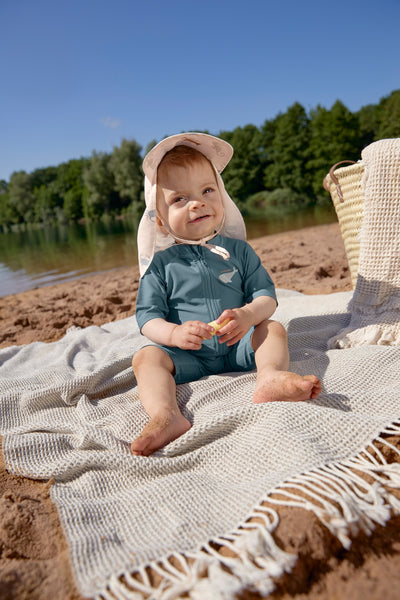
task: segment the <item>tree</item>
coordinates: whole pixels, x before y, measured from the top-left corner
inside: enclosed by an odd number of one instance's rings
[[[382,139],[400,137],[400,90],[398,90],[393,92],[389,97],[383,100],[378,108],[379,120],[379,126],[377,130],[375,139],[377,140]]]
[[[34,218],[35,222],[49,223],[63,219],[62,207],[63,201],[62,191],[57,184],[57,176],[59,167],[50,166],[50,167],[35,170],[30,174],[31,186],[33,194],[35,198],[34,213]]]
[[[129,140],[123,139],[120,146],[114,148],[110,158],[109,167],[114,177],[114,189],[118,194],[121,200],[120,204],[121,208],[125,207],[130,204],[138,210],[140,203],[140,197],[143,184],[143,172],[141,167],[142,159],[140,152],[142,148],[137,144],[135,140]]]
[[[32,177],[24,171],[13,172],[10,178],[8,189],[8,204],[14,215],[17,223],[28,222],[32,222],[34,219],[34,211],[35,197],[32,190]]]
[[[260,131],[253,125],[250,124],[243,127],[238,127],[231,132],[220,132],[219,136],[229,142],[234,148],[234,153],[230,162],[224,171],[223,176],[224,182],[228,193],[239,205],[243,205],[248,197],[253,194],[262,189],[262,177],[261,144]]]
[[[350,112],[341,101],[337,100],[329,111],[318,105],[316,109],[311,112],[309,154],[309,160],[307,164],[312,180],[312,188],[315,195],[319,196],[323,194],[322,181],[332,165],[342,160],[359,160],[362,144],[362,138],[359,128],[359,122],[357,116]]]
[[[73,159],[60,165],[57,170],[57,184],[63,199],[63,210],[65,217],[69,220],[76,221],[83,216],[83,201],[86,191],[83,180],[83,171],[89,160],[85,158]]]
[[[296,102],[283,114],[278,115],[275,125],[275,130],[270,149],[270,161],[264,170],[264,183],[266,188],[270,190],[281,188],[288,188],[297,192],[310,193],[310,182],[306,167],[309,139],[309,119],[303,106]]]
[[[108,214],[117,212],[119,196],[115,191],[115,178],[112,170],[110,166],[110,154],[93,151],[92,156],[84,168],[83,179],[88,191],[86,200],[87,216],[91,218],[101,217],[104,213]]]
[[[79,191],[75,188],[70,188],[64,193],[63,198],[63,212],[67,220],[72,221],[77,221],[83,217],[83,188]]]
[[[370,104],[363,107],[354,115],[357,116],[359,125],[360,143],[362,149],[377,139],[377,134],[379,126],[380,111],[377,105]]]
[[[13,223],[17,222],[17,217],[15,213],[11,208],[9,204],[8,185],[7,180],[0,180],[0,226],[6,226]]]
[[[36,169],[30,174],[32,190],[36,188],[40,188],[42,186],[47,186],[56,180],[57,177],[58,167],[52,166],[44,168]]]
[[[269,166],[273,163],[273,144],[276,132],[277,122],[279,118],[279,114],[278,116],[271,120],[266,120],[260,130],[260,155],[264,173]]]
[[[35,215],[34,219],[36,222],[49,223],[60,220],[62,209],[62,204],[63,200],[59,193],[54,181],[53,181],[47,185],[42,184],[40,187],[35,187],[33,191],[35,199],[34,211]]]
[[[6,180],[0,180],[0,196],[5,197],[7,194],[7,199],[8,197],[8,184]]]
[[[392,92],[389,96],[381,98],[380,102],[374,105],[370,104],[363,107],[355,114],[358,117],[361,143],[361,148],[365,147],[374,141],[385,138],[400,137],[400,89]]]

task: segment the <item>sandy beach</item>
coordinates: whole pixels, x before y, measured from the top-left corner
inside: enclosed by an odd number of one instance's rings
[[[298,554],[298,560],[292,573],[278,581],[276,591],[269,597],[275,599],[329,599],[376,600],[382,598],[389,600],[397,598],[400,584],[400,517],[393,517],[385,527],[378,526],[370,538],[363,534],[354,539],[350,550],[345,551],[338,540],[310,513],[302,509],[279,508],[280,522],[275,537],[283,549]],[[50,482],[35,481],[9,474],[2,459],[0,465],[0,600],[79,600],[81,596],[76,589],[69,565],[68,551],[55,507],[49,497]],[[37,341],[50,342],[60,339],[71,326],[99,325],[134,314],[139,277],[137,267],[114,270],[69,282],[0,298],[0,348]],[[330,224],[258,238],[250,241],[278,287],[299,291],[308,294],[324,294],[351,290],[350,274],[338,224]],[[243,600],[259,600],[260,596],[249,592],[242,596]],[[400,440],[393,436],[390,442],[400,449]],[[395,460],[394,456],[385,456],[389,460]]]

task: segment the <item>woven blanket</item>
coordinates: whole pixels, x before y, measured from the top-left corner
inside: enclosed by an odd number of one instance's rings
[[[360,249],[358,275],[354,294],[350,305],[351,319],[349,325],[330,341],[330,345],[344,348],[357,345],[370,344],[385,344],[400,345],[400,138],[380,140],[369,145],[362,152],[362,161],[364,165],[364,174],[362,185],[364,192],[364,205],[363,218],[360,233]]]
[[[51,491],[69,546],[73,570],[80,594],[99,599],[171,599],[185,597],[194,600],[232,599],[244,588],[267,595],[273,590],[275,578],[292,567],[296,558],[280,550],[273,538],[278,513],[263,503],[279,490],[275,503],[300,506],[313,511],[347,548],[358,530],[371,531],[376,523],[384,523],[393,513],[400,513],[400,505],[390,488],[400,488],[400,464],[388,464],[374,442],[391,445],[381,434],[400,433],[400,347],[390,346],[367,346],[345,349],[328,349],[328,339],[349,323],[349,292],[315,297],[278,289],[279,306],[276,316],[288,329],[292,369],[302,374],[315,373],[323,382],[323,392],[317,400],[298,403],[277,402],[253,405],[251,399],[255,384],[255,373],[216,375],[178,387],[178,404],[193,426],[187,433],[150,457],[132,456],[129,445],[148,420],[139,400],[131,365],[132,353],[144,344],[133,317],[98,327],[71,330],[59,342],[6,348],[0,351],[1,430],[6,463],[11,472],[38,479],[55,478]],[[149,574],[149,566],[162,578],[157,587]],[[231,549],[229,557],[217,551],[219,545]]]

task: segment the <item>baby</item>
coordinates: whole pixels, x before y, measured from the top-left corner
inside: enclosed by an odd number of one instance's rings
[[[151,341],[134,355],[132,363],[142,404],[151,419],[131,447],[133,454],[147,456],[183,434],[192,426],[181,413],[176,402],[176,384],[192,381],[211,374],[258,369],[253,402],[284,401],[302,401],[316,398],[321,390],[321,383],[315,375],[301,376],[288,371],[289,359],[286,331],[282,325],[270,319],[277,305],[273,282],[255,252],[245,240],[245,227],[241,214],[225,190],[220,174],[232,156],[234,150],[227,142],[209,135],[197,133],[184,133],[166,138],[151,150],[144,160],[146,210],[140,223],[138,235],[139,260],[141,275],[136,308],[136,316],[141,332]]]

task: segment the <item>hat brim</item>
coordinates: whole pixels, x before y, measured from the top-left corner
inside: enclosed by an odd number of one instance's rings
[[[158,143],[146,156],[143,162],[143,171],[151,183],[155,182],[158,167],[164,155],[178,145],[184,145],[196,149],[208,158],[215,167],[219,174],[222,172],[232,158],[233,152],[232,146],[226,141],[208,134],[189,132],[171,136]]]

